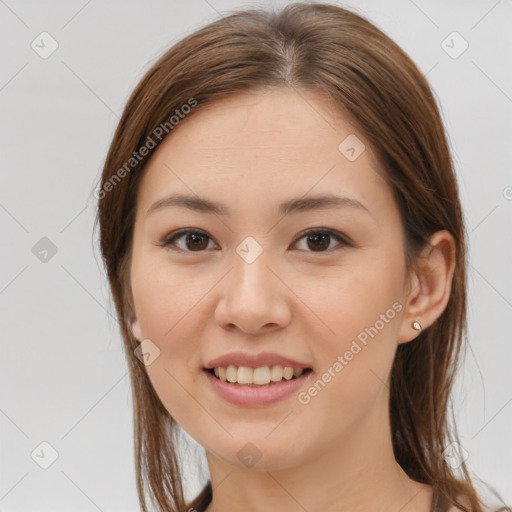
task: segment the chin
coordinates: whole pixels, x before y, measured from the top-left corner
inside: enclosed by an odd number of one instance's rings
[[[207,444],[203,444],[208,454],[221,460],[225,463],[237,468],[258,471],[275,471],[284,470],[304,463],[305,458],[304,454],[300,454],[295,450],[290,450],[290,446],[283,442],[283,438],[276,437],[273,441],[265,437],[270,430],[266,430],[264,435],[259,436],[247,434],[244,436],[237,436],[228,439],[224,439],[221,443],[214,443],[215,449],[210,449]]]

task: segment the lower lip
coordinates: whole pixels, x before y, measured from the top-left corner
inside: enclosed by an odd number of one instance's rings
[[[203,372],[215,391],[224,399],[233,404],[241,406],[251,406],[255,407],[269,405],[277,402],[291,395],[299,389],[309,378],[313,372],[309,371],[296,378],[286,381],[286,380],[263,387],[253,387],[229,383],[222,381],[204,369]]]

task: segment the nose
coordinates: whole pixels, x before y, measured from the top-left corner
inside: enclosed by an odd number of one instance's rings
[[[215,310],[215,317],[216,323],[225,329],[230,330],[239,329],[245,333],[251,334],[266,333],[286,327],[291,320],[290,299],[291,293],[266,257],[265,252],[255,260],[249,263],[235,253],[233,259],[233,268],[221,283],[221,296]]]

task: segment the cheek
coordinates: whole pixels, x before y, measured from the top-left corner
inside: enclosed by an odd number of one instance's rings
[[[301,289],[300,296],[303,301],[316,315],[308,315],[308,317],[319,321],[308,321],[309,327],[314,327],[317,333],[314,337],[323,348],[322,352],[332,355],[348,350],[353,340],[358,338],[363,343],[370,338],[369,329],[380,340],[379,345],[395,345],[399,314],[403,307],[403,300],[400,261],[395,259],[396,264],[390,264],[390,260],[373,258],[369,255],[361,259],[358,264],[325,278],[313,278]],[[377,328],[377,335],[372,327]]]
[[[197,308],[197,304],[202,293],[201,289],[207,287],[191,281],[190,275],[163,264],[144,265],[144,261],[141,257],[140,263],[135,260],[132,270],[132,287],[136,313],[142,327],[145,337],[160,342],[162,351],[175,350],[181,350],[191,346],[190,342],[194,343],[194,338],[189,338],[189,343],[181,343],[181,337],[188,337],[183,332],[190,323],[190,317],[194,315]],[[143,268],[150,268],[144,272]]]
[[[161,402],[176,422],[188,431],[192,426],[201,424],[205,422],[204,413],[200,404],[200,397],[196,396],[196,382],[200,375],[198,354],[199,348],[197,329],[197,318],[187,312],[196,301],[192,302],[190,307],[186,308],[182,302],[155,302],[151,301],[146,308],[142,308],[145,330],[144,335],[153,341],[160,351],[158,356],[150,365],[146,366],[146,371],[156,393]],[[151,298],[157,298],[157,290],[153,289],[151,293]]]
[[[202,305],[201,300],[214,283],[192,281],[190,273],[173,271],[169,266],[155,265],[151,267],[143,265],[142,258],[138,263],[135,259],[132,268],[132,288],[136,314],[141,326],[144,337],[149,339],[158,347],[159,355],[145,368],[157,395],[167,410],[180,425],[192,425],[204,423],[203,411],[195,394],[195,379],[202,376],[198,373],[200,350],[200,329],[207,316]],[[144,267],[152,270],[141,271]]]
[[[398,257],[394,266],[374,259],[372,264],[362,261],[358,267],[353,267],[338,278],[324,280],[322,287],[312,286],[305,302],[316,312],[322,321],[311,322],[308,338],[315,339],[315,350],[320,358],[319,379],[304,399],[314,408],[318,406],[318,414],[329,403],[339,404],[331,413],[338,421],[350,423],[368,408],[385,386],[397,346],[398,335],[403,306],[400,260]]]

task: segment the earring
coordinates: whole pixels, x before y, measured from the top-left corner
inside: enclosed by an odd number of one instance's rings
[[[413,321],[411,325],[412,325],[412,328],[418,331],[421,331],[422,329],[422,328],[421,324],[417,321]]]

